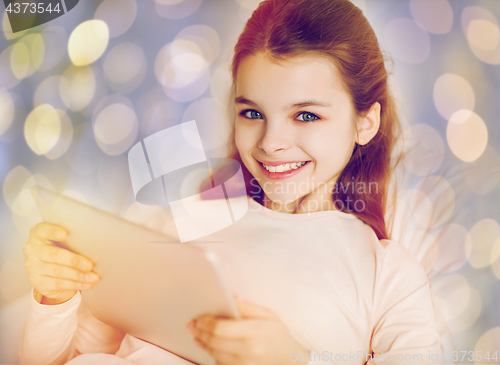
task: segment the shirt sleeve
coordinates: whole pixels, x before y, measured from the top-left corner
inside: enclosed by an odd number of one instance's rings
[[[373,332],[371,342],[371,353],[368,357],[367,365],[384,364],[443,364],[441,339],[437,329],[431,293],[428,278],[424,269],[416,259],[401,245],[396,242],[389,241],[381,260],[377,265],[377,272],[375,278],[373,325]]]
[[[75,296],[66,302],[58,305],[44,305],[39,303],[32,297],[32,303],[24,327],[21,341],[20,356],[21,364],[33,364],[56,365],[63,364],[82,353],[94,352],[113,353],[117,351],[123,338],[124,333],[112,327],[97,320],[90,312],[82,300],[81,295],[78,291]]]

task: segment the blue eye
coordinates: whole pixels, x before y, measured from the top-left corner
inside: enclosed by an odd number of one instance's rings
[[[262,119],[262,114],[254,110],[245,110],[243,111],[239,114],[245,117],[245,118],[252,119]]]
[[[304,122],[311,122],[318,119],[320,118],[311,113],[307,112],[303,112],[298,115],[297,119]],[[298,118],[302,115],[302,119]]]

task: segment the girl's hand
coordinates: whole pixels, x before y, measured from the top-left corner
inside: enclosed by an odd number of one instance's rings
[[[92,262],[84,257],[54,245],[52,241],[63,243],[68,233],[63,227],[46,223],[39,223],[30,230],[28,242],[24,245],[23,250],[25,257],[25,268],[28,274],[29,280],[35,292],[35,298],[39,303],[46,304],[59,304],[69,300],[75,295],[78,290],[84,290],[89,289],[96,284],[99,278],[96,274],[91,272],[93,266]]]
[[[215,359],[218,365],[279,365],[297,363],[295,356],[291,361],[293,351],[295,355],[304,354],[299,358],[305,358],[310,351],[297,342],[291,335],[286,327],[276,314],[269,309],[252,304],[236,297],[238,307],[243,319],[227,319],[206,315],[200,316],[189,323],[188,328],[193,334],[198,345],[210,353]]]

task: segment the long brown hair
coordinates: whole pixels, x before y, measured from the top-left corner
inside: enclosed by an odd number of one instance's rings
[[[393,168],[391,156],[400,127],[394,101],[390,94],[388,84],[388,73],[384,63],[386,59],[381,51],[374,31],[360,10],[348,0],[268,0],[261,3],[248,21],[235,46],[231,68],[233,80],[232,94],[234,95],[238,66],[243,58],[260,52],[275,60],[283,60],[308,53],[313,53],[328,57],[338,69],[344,89],[350,95],[356,118],[364,116],[376,101],[381,104],[380,129],[372,140],[365,145],[356,145],[349,161],[337,181],[338,189],[334,190],[332,198],[337,209],[354,214],[372,228],[379,239],[389,238],[385,215],[390,178]],[[230,144],[230,157],[239,161],[242,166],[248,193],[258,200],[262,198],[262,193],[252,181],[253,177],[243,164],[234,144],[234,128]],[[358,201],[364,209],[352,209],[350,202]],[[367,193],[366,187],[377,186],[377,191]]]

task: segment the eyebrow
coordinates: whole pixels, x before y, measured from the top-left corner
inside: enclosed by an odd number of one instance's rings
[[[300,108],[309,106],[313,106],[330,107],[331,105],[332,104],[312,99],[308,99],[310,100],[306,100],[295,103],[284,107],[284,110],[287,110],[295,108]],[[238,104],[243,104],[252,105],[250,106],[258,107],[256,103],[242,96],[239,96],[235,98],[235,103]]]

